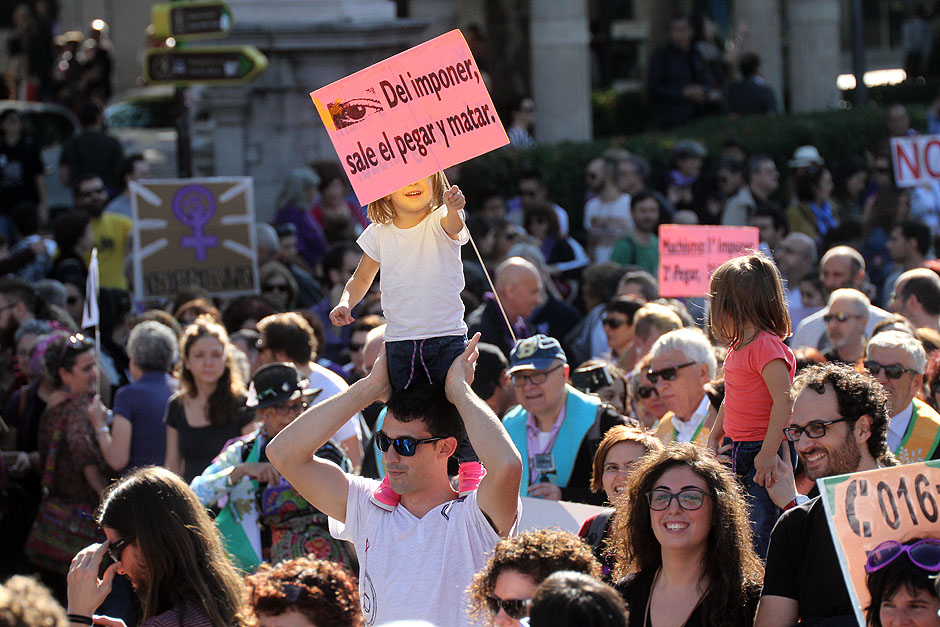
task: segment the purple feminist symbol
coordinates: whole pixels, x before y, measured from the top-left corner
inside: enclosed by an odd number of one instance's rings
[[[203,234],[203,228],[209,221],[214,214],[216,209],[215,197],[207,188],[201,185],[189,185],[180,189],[174,196],[172,204],[172,211],[181,222],[192,229],[193,235],[181,237],[181,247],[194,249],[196,260],[205,261],[207,253],[206,249],[218,246],[218,237]]]

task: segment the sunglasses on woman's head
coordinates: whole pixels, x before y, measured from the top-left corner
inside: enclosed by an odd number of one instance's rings
[[[505,600],[497,598],[493,596],[487,596],[487,604],[490,614],[495,617],[501,609],[512,619],[517,620],[527,617],[533,602],[533,599],[517,600]]]
[[[922,540],[909,545],[904,545],[894,540],[889,540],[881,543],[868,553],[865,568],[866,572],[871,574],[887,566],[898,558],[901,554],[906,554],[912,564],[928,572],[940,572],[940,540],[930,538]]]
[[[648,370],[646,374],[648,380],[655,384],[661,376],[664,381],[671,381],[676,379],[679,370],[686,367],[694,365],[697,362],[688,362],[675,366],[666,368],[656,371],[652,370]]]
[[[386,452],[393,446],[397,453],[402,456],[408,457],[416,455],[418,445],[434,442],[445,438],[438,437],[419,439],[408,437],[391,438],[380,431],[375,434],[375,442],[381,452]]]
[[[886,376],[891,379],[898,379],[906,373],[915,374],[920,374],[915,370],[904,367],[899,364],[884,365],[874,361],[867,361],[864,362],[864,367],[871,372],[872,376],[877,376],[883,368],[884,369]]]

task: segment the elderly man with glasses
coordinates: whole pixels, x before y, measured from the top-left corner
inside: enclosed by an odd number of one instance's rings
[[[503,421],[509,435],[524,460],[520,494],[539,498],[601,504],[605,495],[592,493],[590,488],[594,453],[608,429],[619,424],[627,424],[628,420],[609,406],[602,404],[599,398],[582,393],[568,384],[570,371],[565,353],[556,339],[540,334],[520,341],[510,353],[510,366],[507,373],[512,382],[519,405],[509,411]]]
[[[915,397],[923,386],[927,357],[921,342],[907,333],[899,331],[886,331],[873,336],[868,344],[864,366],[884,387],[887,397],[890,420],[887,438],[888,447],[902,463],[913,463],[940,458],[940,415],[926,403]]]
[[[230,442],[202,474],[193,480],[191,487],[204,505],[219,512],[215,520],[226,547],[237,567],[246,572],[254,571],[263,562],[276,563],[313,552],[318,559],[328,559],[352,567],[355,562],[348,544],[333,539],[328,531],[327,517],[302,498],[268,461],[266,449],[269,442],[308,407],[321,392],[319,388],[310,388],[297,369],[290,363],[272,363],[260,367],[252,378],[247,406],[253,408],[262,425],[251,434]],[[337,442],[330,440],[317,450],[316,455],[350,471],[351,464]]]
[[[797,624],[855,625],[853,605],[846,589],[821,498],[810,499],[796,492],[791,465],[777,459],[778,481],[768,491],[775,503],[784,510],[772,533],[767,557],[763,589],[755,623],[755,627],[782,627]],[[795,377],[791,393],[794,400],[791,422],[784,432],[806,465],[806,474],[811,480],[848,473],[869,470],[896,463],[884,440],[888,429],[887,403],[884,390],[869,373],[859,373],[847,364],[823,364],[808,367]]]
[[[657,426],[657,435],[665,443],[676,441],[685,442],[706,446],[717,415],[703,387],[716,375],[717,363],[714,349],[700,330],[692,328],[683,328],[662,335],[652,347],[650,368],[643,376],[653,384],[668,412]]]

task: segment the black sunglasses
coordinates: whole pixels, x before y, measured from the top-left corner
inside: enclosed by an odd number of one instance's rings
[[[123,549],[127,547],[133,540],[129,537],[123,537],[114,542],[109,544],[107,548],[107,552],[110,558],[115,562],[120,562]]]
[[[623,325],[627,324],[626,320],[622,320],[617,318],[604,318],[602,321],[603,326],[610,327],[612,329],[616,329]]]
[[[284,284],[267,284],[262,286],[262,292],[269,292],[276,291],[286,293],[290,291],[289,286]]]
[[[418,439],[407,437],[401,437],[393,439],[380,431],[375,434],[375,442],[381,452],[387,452],[392,445],[398,454],[406,457],[410,457],[416,454],[418,445],[426,443],[431,443],[445,438],[439,437]]]
[[[823,316],[824,322],[829,323],[834,320],[841,323],[853,318],[860,318],[863,316],[856,314],[849,314],[845,312],[838,312],[834,314],[827,314]]]
[[[528,615],[533,602],[533,599],[517,600],[504,600],[491,596],[487,596],[487,604],[490,614],[495,617],[501,609],[512,619],[517,620],[524,618]]]
[[[899,379],[904,373],[919,374],[916,370],[904,367],[898,364],[884,365],[874,361],[865,361],[864,366],[873,376],[877,376],[883,368],[884,369],[886,376],[891,379]]]
[[[674,380],[677,376],[679,370],[686,367],[691,366],[696,364],[696,362],[689,362],[672,367],[666,368],[656,371],[652,370],[648,370],[646,374],[649,381],[655,384],[661,376],[666,381]]]
[[[658,396],[658,392],[656,391],[655,387],[649,386],[641,386],[637,388],[637,393],[639,397],[644,399],[648,398],[654,394]]]
[[[852,421],[858,419],[853,417],[843,417],[843,418],[827,421],[813,422],[808,424],[804,427],[796,426],[790,426],[783,429],[786,439],[791,442],[798,442],[804,433],[811,439],[816,439],[826,436],[827,425],[848,421]]]

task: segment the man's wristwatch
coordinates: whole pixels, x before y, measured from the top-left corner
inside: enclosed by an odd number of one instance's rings
[[[799,494],[791,500],[783,509],[784,512],[789,510],[797,506],[807,503],[812,499],[804,495]]]

